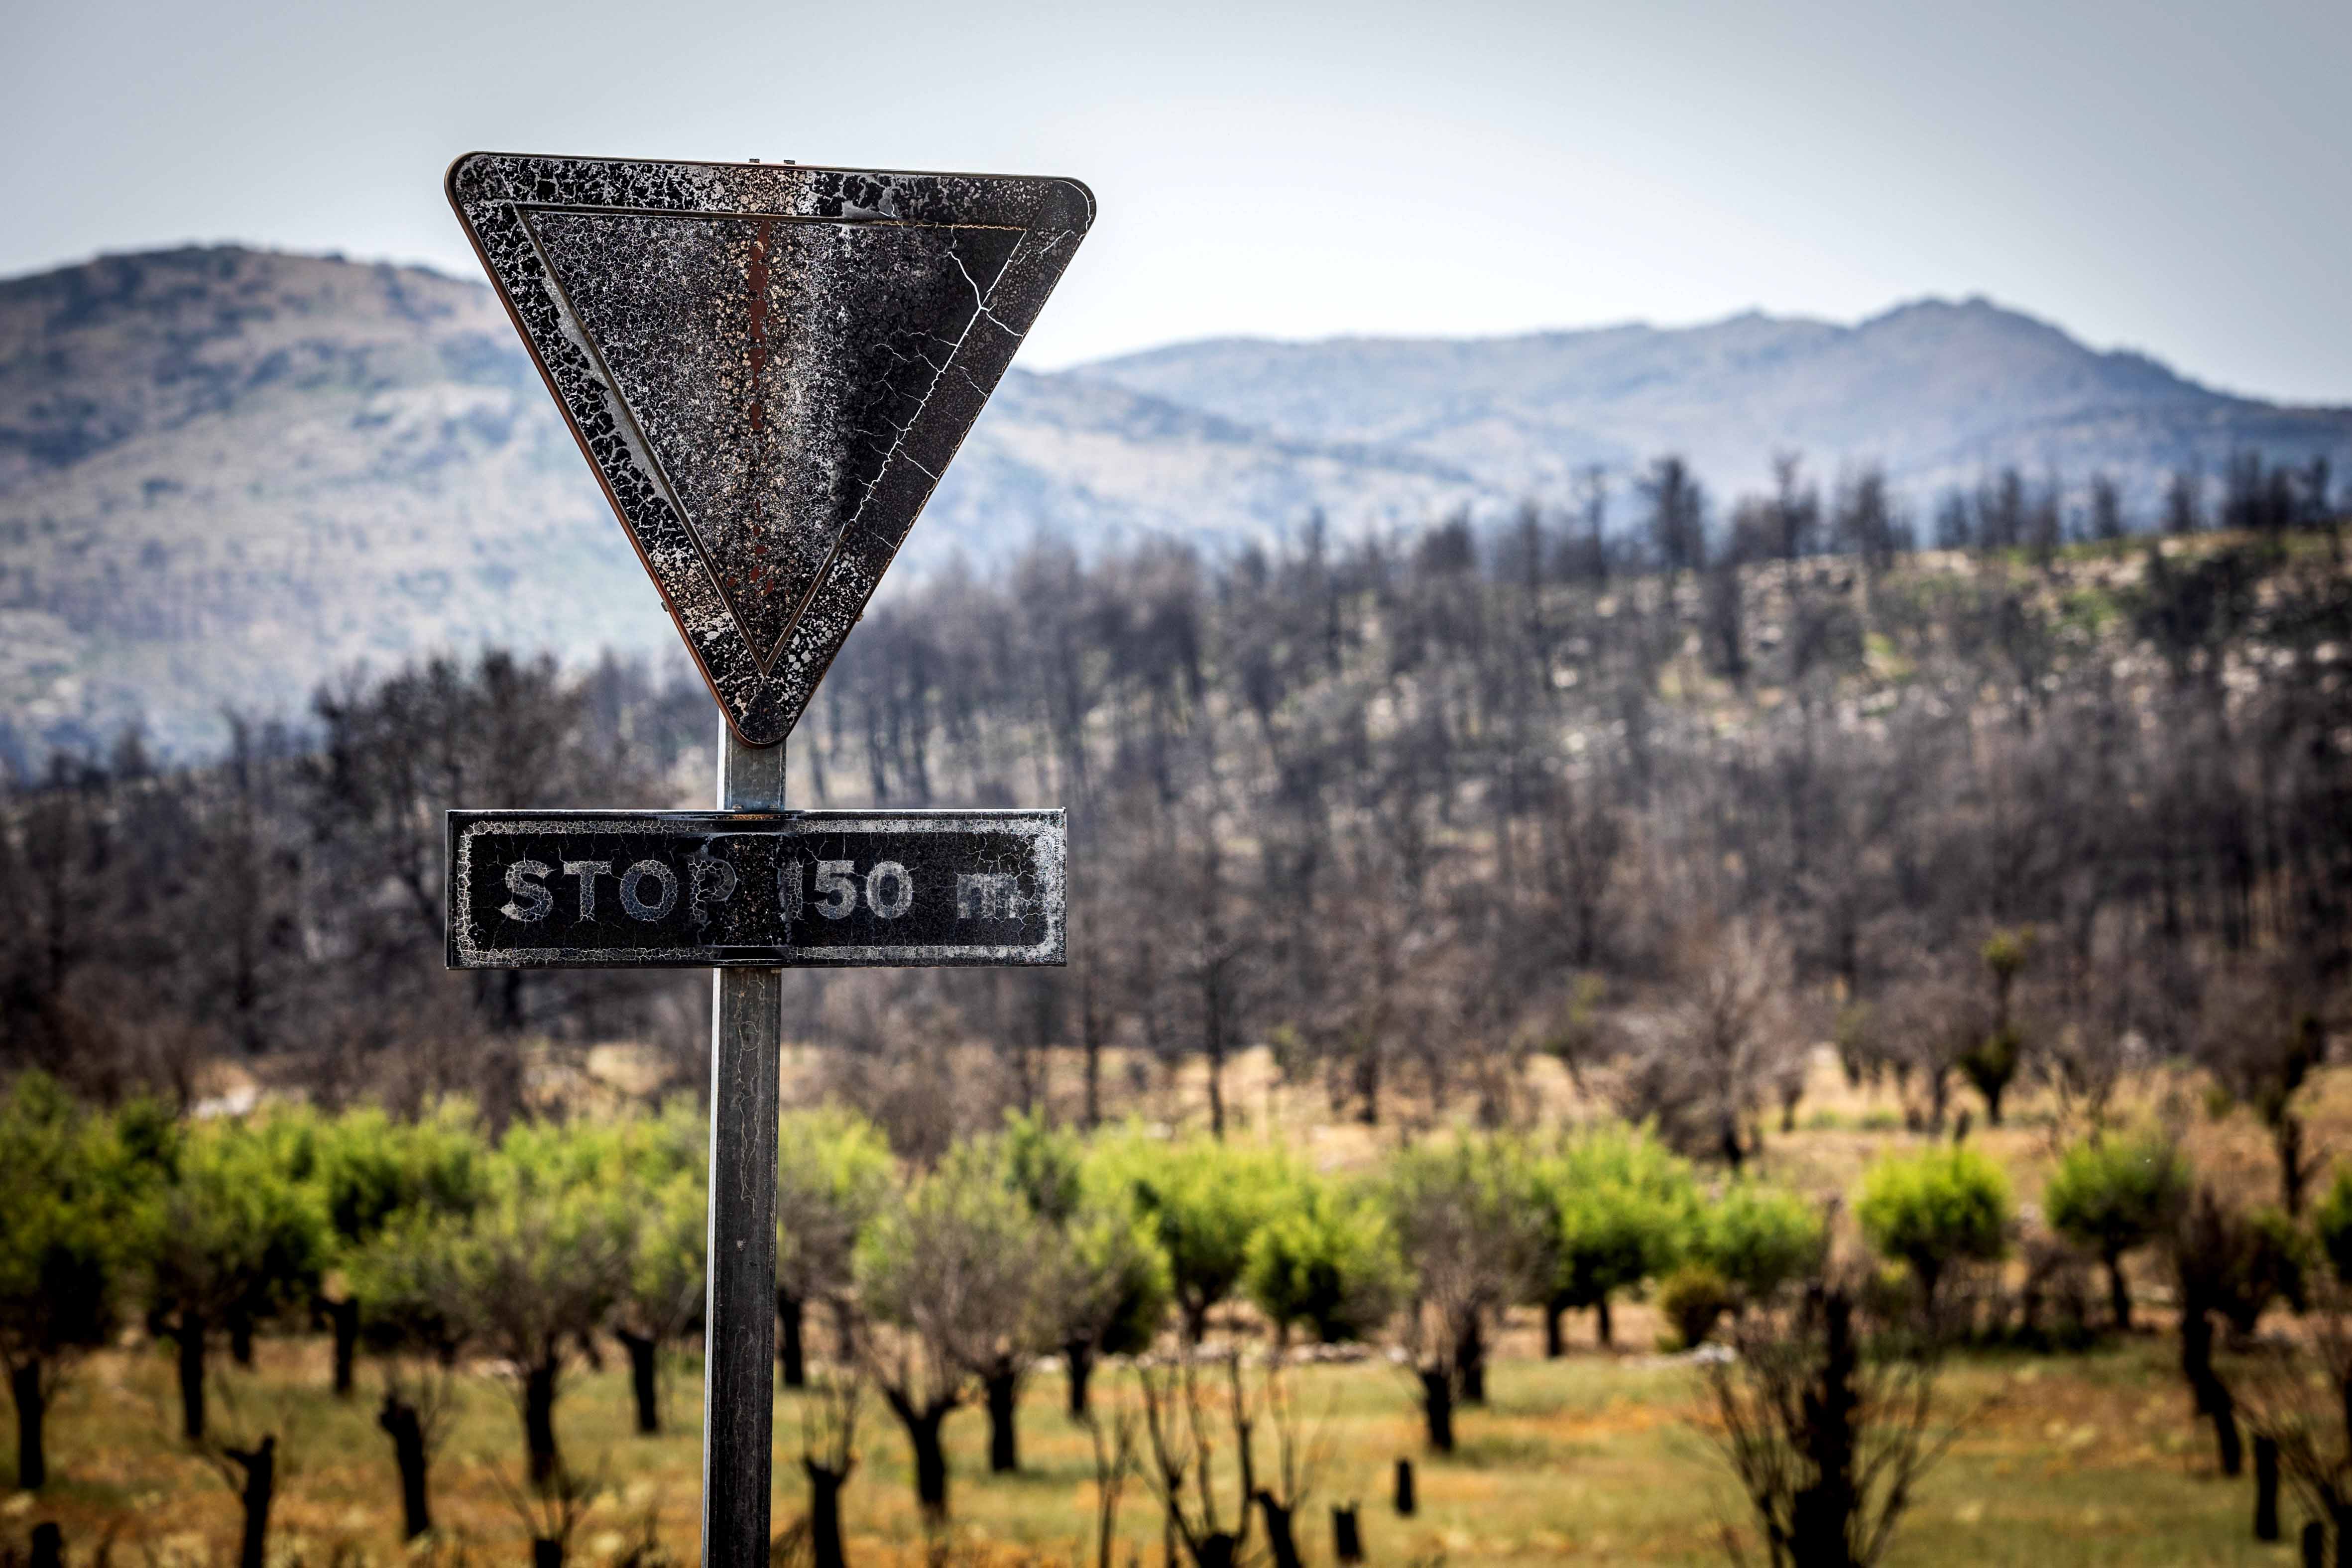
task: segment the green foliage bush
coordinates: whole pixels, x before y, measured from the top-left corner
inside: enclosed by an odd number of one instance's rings
[[[1552,1151],[1527,1163],[1527,1204],[1536,1221],[1531,1281],[1548,1309],[1598,1308],[1604,1343],[1610,1337],[1608,1308],[1612,1297],[1666,1273],[1688,1252],[1695,1239],[1700,1197],[1689,1166],[1643,1129],[1612,1123],[1582,1130]]]
[[[1250,1239],[1243,1287],[1249,1298],[1282,1334],[1302,1324],[1325,1344],[1369,1337],[1383,1324],[1401,1298],[1406,1270],[1386,1213],[1375,1200],[1323,1179],[1305,1176],[1291,1182],[1283,1200]]]
[[[47,1399],[73,1360],[109,1340],[129,1293],[133,1257],[126,1248],[125,1223],[154,1168],[125,1146],[117,1119],[90,1113],[44,1074],[27,1073],[0,1101],[0,1364],[5,1364],[18,1420],[17,1487],[37,1490],[47,1483],[43,1427]]]
[[[1441,1453],[1452,1448],[1451,1404],[1484,1402],[1486,1347],[1508,1304],[1528,1299],[1539,1266],[1545,1218],[1528,1198],[1531,1180],[1526,1149],[1517,1139],[1497,1134],[1465,1134],[1411,1145],[1395,1155],[1379,1186],[1411,1278],[1413,1311],[1407,1315],[1405,1347],[1415,1361],[1430,1443]]]
[[[1041,1113],[1007,1113],[1003,1138],[1005,1176],[1024,1197],[1034,1211],[1052,1225],[1064,1225],[1073,1217],[1083,1197],[1085,1142],[1074,1129],[1051,1125]]]
[[[1248,1265],[1251,1239],[1282,1203],[1284,1193],[1296,1178],[1288,1161],[1277,1150],[1203,1139],[1163,1140],[1133,1124],[1096,1142],[1088,1152],[1084,1179],[1107,1200],[1127,1204],[1147,1221],[1167,1258],[1188,1337],[1198,1341],[1211,1310],[1235,1291]]]
[[[135,1197],[135,1171],[106,1119],[90,1114],[44,1075],[26,1074],[0,1103],[0,1350],[11,1366],[105,1343],[121,1302],[124,1263],[121,1226],[127,1202]]]
[[[2188,1164],[2169,1140],[2152,1133],[2128,1137],[2096,1137],[2080,1141],[2065,1150],[2043,1196],[2044,1215],[2053,1229],[2097,1256],[2108,1270],[2112,1309],[2118,1327],[2130,1325],[2130,1297],[2121,1261],[2127,1253],[2172,1232],[2185,1212],[2193,1179]]]
[[[1713,1269],[1702,1263],[1685,1264],[1665,1278],[1659,1290],[1658,1305],[1670,1328],[1660,1348],[1670,1352],[1695,1348],[1706,1341],[1722,1317],[1737,1308],[1738,1300],[1729,1283]]]
[[[439,1214],[467,1213],[478,1199],[483,1166],[490,1153],[468,1108],[452,1104],[415,1122],[396,1122],[374,1107],[360,1108],[320,1124],[317,1134],[316,1178],[321,1187],[328,1220],[341,1247],[359,1247],[404,1213],[413,1210]]]
[[[168,1312],[194,1313],[218,1324],[239,1313],[256,1322],[310,1298],[329,1261],[331,1240],[324,1195],[313,1182],[297,1177],[311,1172],[300,1140],[272,1129],[266,1118],[259,1125],[226,1120],[196,1124],[185,1131],[166,1179],[147,1187],[132,1231],[155,1306]]]
[[[1763,1301],[1784,1285],[1815,1273],[1821,1268],[1827,1243],[1827,1228],[1821,1210],[1794,1194],[1752,1182],[1735,1182],[1718,1199],[1706,1207],[1699,1222],[1696,1251],[1742,1304]]]
[[[784,1113],[779,1127],[778,1220],[778,1291],[792,1301],[838,1300],[850,1290],[855,1246],[866,1227],[891,1200],[897,1168],[887,1140],[879,1129],[856,1112],[828,1106]]]
[[[2013,1207],[2007,1177],[1990,1160],[1969,1147],[1957,1147],[1882,1158],[1866,1175],[1854,1212],[1867,1240],[1881,1255],[1906,1263],[1931,1303],[1948,1267],[1962,1260],[1995,1260],[2006,1255]]]
[[[1073,1128],[1053,1126],[1040,1114],[1008,1113],[1003,1129],[992,1138],[961,1146],[952,1160],[999,1183],[1021,1200],[1038,1224],[1038,1267],[1044,1297],[1044,1332],[1074,1356],[1129,1354],[1147,1348],[1156,1335],[1174,1291],[1171,1264],[1148,1219],[1124,1194],[1087,1182],[1087,1143]]]
[[[1060,1300],[1061,1332],[1066,1344],[1083,1344],[1088,1353],[1106,1354],[1135,1354],[1148,1349],[1157,1336],[1174,1293],[1170,1261],[1145,1220],[1123,1206],[1086,1199],[1072,1216],[1066,1229],[1066,1279]]]

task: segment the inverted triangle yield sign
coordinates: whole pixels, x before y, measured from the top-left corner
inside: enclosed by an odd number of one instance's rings
[[[749,745],[772,745],[788,734],[1091,223],[1092,194],[1073,180],[998,176],[854,172],[789,165],[682,163],[470,153],[451,166],[446,190],[497,288],[738,736]]]

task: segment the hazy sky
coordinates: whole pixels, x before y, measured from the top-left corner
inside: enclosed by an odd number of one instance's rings
[[[1102,215],[1022,360],[1037,368],[1202,334],[1492,333],[1624,321],[1690,323],[1752,308],[1853,320],[1917,295],[1983,293],[2059,322],[2097,345],[2144,348],[2209,382],[2273,396],[2352,402],[2352,196],[2345,183],[2352,0],[2306,5],[1647,3],[1411,5],[845,4],[404,0],[400,5],[18,0],[0,55],[0,273],[16,274],[112,249],[224,239],[423,262],[478,276],[439,186],[448,159],[474,148],[1073,174],[1095,187]]]

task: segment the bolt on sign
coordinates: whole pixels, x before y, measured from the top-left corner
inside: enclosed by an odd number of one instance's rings
[[[785,967],[1060,964],[1065,955],[1064,823],[1061,811],[789,811],[783,800],[784,742],[1092,222],[1093,196],[1076,181],[1049,178],[474,153],[450,166],[446,193],[500,298],[713,693],[722,718],[716,811],[457,810],[448,815],[447,962],[452,968],[707,967],[716,970],[704,1446],[703,1562],[711,1568],[759,1568],[768,1561],[778,1070]]]

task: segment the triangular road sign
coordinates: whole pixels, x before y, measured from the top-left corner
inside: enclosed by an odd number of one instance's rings
[[[760,747],[785,738],[1092,221],[1092,193],[1074,180],[471,153],[451,165],[446,191],[490,277],[740,739]]]

